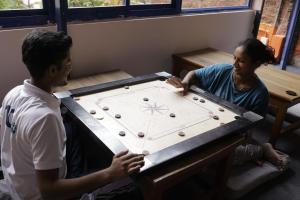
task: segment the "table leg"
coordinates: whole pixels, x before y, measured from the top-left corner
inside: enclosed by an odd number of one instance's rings
[[[214,200],[220,200],[224,198],[224,195],[226,187],[226,183],[230,173],[232,165],[232,163],[234,155],[234,149],[229,155],[222,160],[221,159],[220,164],[217,168],[217,171],[215,183],[216,183],[215,186],[212,198]]]
[[[275,110],[275,120],[273,124],[271,129],[271,133],[269,141],[274,147],[276,143],[276,142],[280,135],[280,133],[285,117],[287,110],[288,109],[284,106],[280,106],[282,107],[277,107]]]
[[[145,176],[144,176],[136,179],[137,182],[142,193],[143,197],[144,200],[162,200],[163,198],[163,193],[164,189],[158,185],[154,183],[153,179],[149,177]]]
[[[162,200],[163,198],[163,192],[157,188],[155,189],[152,187],[146,187],[142,185],[141,184],[140,188],[142,192],[143,196],[143,199],[146,200]]]
[[[180,63],[180,62],[175,60],[174,62],[173,60],[173,69],[172,74],[175,76],[179,77],[180,76],[180,72],[182,67]]]

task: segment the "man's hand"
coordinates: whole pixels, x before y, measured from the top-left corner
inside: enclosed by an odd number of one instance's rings
[[[110,174],[113,178],[115,180],[122,177],[126,176],[135,172],[138,172],[140,168],[144,165],[144,155],[128,153],[128,150],[119,153],[114,156],[110,167],[109,168]]]
[[[188,90],[188,83],[185,82],[178,78],[174,76],[170,77],[172,78],[167,79],[167,81],[166,82],[173,86],[177,88],[183,88],[182,94],[185,95],[187,94]]]

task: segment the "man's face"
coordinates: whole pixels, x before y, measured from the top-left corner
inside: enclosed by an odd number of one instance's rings
[[[53,85],[56,86],[61,86],[66,85],[68,81],[68,77],[72,69],[72,64],[71,60],[70,51],[67,55],[67,57],[62,61],[61,65],[57,67],[55,79],[53,81]]]

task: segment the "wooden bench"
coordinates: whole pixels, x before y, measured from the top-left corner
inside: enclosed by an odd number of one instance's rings
[[[300,75],[295,74],[285,71],[277,69],[274,66],[270,65],[268,66],[262,66],[256,70],[257,74],[265,84],[270,94],[270,100],[269,105],[275,113],[275,120],[272,126],[270,134],[270,139],[269,141],[273,144],[275,144],[278,137],[286,133],[296,129],[300,127],[300,119],[286,127],[282,127],[288,108],[300,102]],[[177,54],[173,55],[173,74],[179,77],[181,70],[186,70],[188,71],[203,67],[214,64],[221,63],[233,63],[233,55],[228,53],[210,48],[200,50],[186,53]]]
[[[56,87],[54,90],[54,92],[59,92],[74,89],[78,88],[85,87],[102,83],[120,80],[123,79],[132,78],[132,76],[125,72],[120,70],[115,70],[113,71],[112,71],[101,73],[95,75],[87,76],[79,78],[69,80],[67,85],[65,86]]]

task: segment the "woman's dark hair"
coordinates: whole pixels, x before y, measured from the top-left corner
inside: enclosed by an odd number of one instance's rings
[[[34,30],[26,35],[22,47],[22,59],[24,63],[28,69],[32,77],[37,80],[41,79],[46,71],[50,65],[54,64],[60,66],[62,62],[68,55],[70,49],[72,45],[72,40],[70,36],[68,36],[62,32],[54,32],[43,30]]]
[[[253,62],[257,62],[258,61],[262,63],[260,64],[268,64],[275,63],[276,60],[275,59],[274,54],[275,52],[273,48],[269,46],[264,45],[260,40],[253,38],[249,38],[251,39],[247,39],[239,44],[239,47],[243,47],[246,54],[250,57]]]

